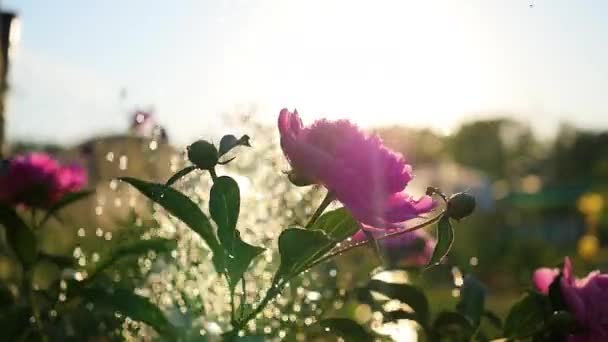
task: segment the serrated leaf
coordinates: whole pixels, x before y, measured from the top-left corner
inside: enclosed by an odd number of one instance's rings
[[[281,233],[278,240],[279,251],[281,258],[280,266],[277,274],[281,277],[285,277],[291,275],[296,274],[314,260],[332,242],[324,231],[316,230],[309,230],[297,228],[288,228]]]
[[[162,311],[147,298],[133,293],[132,290],[123,288],[115,288],[108,291],[104,289],[96,288],[89,288],[84,290],[87,299],[93,303],[97,309],[106,310],[112,312],[119,312],[124,315],[130,317],[131,319],[145,323],[152,327],[162,336],[170,340],[174,340],[177,335],[177,331],[167,319]]]
[[[6,236],[9,244],[21,262],[26,266],[33,264],[36,259],[38,251],[37,242],[36,238],[34,234],[20,217],[14,209],[5,205],[0,205],[0,222],[5,228]]]
[[[250,139],[248,135],[244,135],[238,139],[233,135],[226,135],[221,138],[219,146],[219,155],[220,157],[228,152],[237,146],[246,146],[250,147],[251,146],[249,142]]]
[[[360,342],[358,341],[364,342],[373,341],[375,336],[368,332],[360,325],[354,321],[349,319],[343,318],[331,318],[329,319],[325,319],[320,321],[320,325],[328,332],[338,335],[342,337],[347,341]]]
[[[415,313],[417,318],[416,320],[423,326],[427,326],[429,318],[429,308],[428,301],[424,293],[419,289],[413,286],[406,284],[387,283],[373,278],[367,285],[368,290],[377,292],[390,298],[398,300],[410,306]]]
[[[317,220],[310,229],[315,229],[324,231],[331,239],[337,242],[340,242],[356,233],[361,227],[360,223],[352,215],[346,208],[339,208],[325,213],[320,217]]]
[[[505,321],[504,328],[504,336],[508,338],[518,339],[528,337],[541,330],[544,324],[545,314],[550,303],[547,297],[535,292],[529,292],[512,307]]]
[[[454,238],[454,231],[452,226],[447,216],[442,216],[437,225],[437,237],[436,235],[437,242],[431,258],[428,265],[431,266],[439,264],[445,257],[449,252],[453,244]]]
[[[147,240],[138,240],[130,243],[117,246],[108,256],[102,259],[96,266],[93,271],[93,274],[98,274],[111,266],[122,258],[132,256],[136,256],[144,254],[150,251],[153,251],[157,253],[167,253],[177,248],[177,242],[173,240],[161,238],[154,238]]]
[[[459,302],[457,305],[457,311],[471,320],[474,326],[478,326],[484,313],[486,290],[484,286],[474,277],[471,275],[466,275],[461,291],[461,297]]]
[[[166,185],[148,182],[129,177],[124,177],[119,179],[130,184],[151,200],[159,204],[174,216],[181,220],[204,240],[210,249],[213,255],[213,262],[215,267],[218,272],[223,273],[224,269],[224,253],[221,247],[209,220],[195,203],[182,193]]]
[[[472,323],[468,318],[461,314],[456,312],[445,311],[440,313],[439,313],[433,324],[433,333],[438,336],[437,340],[441,340],[440,337],[448,335],[448,340],[457,341],[469,341],[471,337],[474,333],[475,329]]]
[[[72,204],[93,194],[95,192],[91,190],[83,190],[85,191],[72,192],[65,195],[57,202],[49,208],[40,223],[40,226],[44,225],[48,219],[53,216],[56,216],[59,211],[64,208]]]
[[[180,179],[187,175],[191,172],[197,169],[196,166],[192,165],[184,168],[175,173],[174,175],[169,178],[165,184],[165,185],[170,186],[172,185]]]

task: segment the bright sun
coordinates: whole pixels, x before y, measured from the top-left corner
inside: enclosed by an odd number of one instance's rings
[[[481,108],[488,97],[484,85],[488,82],[483,52],[476,49],[475,33],[466,19],[471,16],[465,8],[453,5],[448,1],[410,1],[356,2],[344,0],[340,1],[263,2],[253,11],[238,38],[227,45],[220,71],[225,81],[222,98],[228,106],[238,102],[256,102],[269,111],[284,106],[295,106],[309,119],[324,116],[331,118],[348,117],[363,125],[376,125],[398,123],[420,126],[430,126],[447,133],[463,115]]]

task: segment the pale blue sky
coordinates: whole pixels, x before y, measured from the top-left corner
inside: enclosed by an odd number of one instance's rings
[[[135,106],[154,106],[161,120],[177,143],[186,143],[200,136],[217,136],[223,133],[221,114],[257,105],[263,118],[272,124],[281,107],[297,107],[307,122],[321,116],[346,117],[366,126],[399,123],[431,127],[448,132],[462,120],[483,113],[510,112],[533,125],[541,134],[550,134],[563,119],[587,128],[608,129],[608,0],[417,0],[371,1],[335,0],[225,0],[221,1],[81,0],[3,0],[4,7],[19,11],[22,21],[22,36],[13,61],[8,112],[8,134],[10,139],[25,138],[73,143],[93,135],[124,131],[127,125],[126,110]],[[119,101],[120,89],[128,89],[127,100]]]

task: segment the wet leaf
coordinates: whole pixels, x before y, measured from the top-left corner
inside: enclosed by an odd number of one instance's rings
[[[343,318],[332,318],[328,319],[325,319],[320,322],[321,327],[325,329],[326,331],[342,337],[347,341],[360,342],[366,342],[374,340],[374,336],[370,333],[366,331],[363,327],[354,321],[349,319]]]
[[[428,301],[424,293],[419,289],[413,286],[406,284],[389,283],[374,279],[373,279],[368,283],[367,287],[370,291],[374,291],[393,299],[399,300],[401,302],[410,306],[415,313],[417,318],[416,319],[422,326],[426,326],[429,319],[429,308]]]
[[[279,277],[286,277],[290,275],[296,274],[303,269],[318,257],[332,242],[324,231],[316,230],[309,230],[297,228],[288,228],[281,233],[278,242],[281,261],[278,273]]]
[[[346,208],[339,208],[325,213],[314,223],[310,229],[316,229],[324,231],[331,239],[337,242],[340,242],[351,236],[361,228],[360,224]]]
[[[97,309],[106,310],[113,313],[118,312],[133,319],[147,324],[152,327],[162,336],[170,340],[174,340],[177,335],[177,331],[167,319],[163,312],[147,298],[136,294],[131,289],[121,288],[114,288],[109,291],[104,289],[96,288],[87,288],[83,293],[89,301],[93,303]]]
[[[513,338],[515,339],[528,337],[541,330],[544,324],[544,320],[547,309],[550,304],[548,298],[537,292],[529,292],[512,307],[505,321],[504,328],[504,336],[508,338]]]
[[[182,221],[202,238],[211,250],[213,254],[213,259],[214,265],[217,271],[223,273],[224,269],[224,253],[221,247],[209,220],[195,203],[182,193],[166,185],[148,182],[130,177],[122,177],[121,180],[130,184],[147,197],[160,205],[173,215]]]

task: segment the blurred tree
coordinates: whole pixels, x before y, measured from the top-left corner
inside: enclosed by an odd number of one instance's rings
[[[557,134],[551,155],[551,160],[553,164],[551,178],[552,182],[566,184],[585,186],[600,185],[605,185],[608,174],[608,133],[604,132],[595,132],[579,130],[568,124],[563,124]]]
[[[509,119],[497,119],[476,121],[463,124],[456,133],[447,140],[447,150],[453,159],[458,163],[481,170],[493,179],[516,179],[534,169],[540,155],[540,147],[529,126]]]

